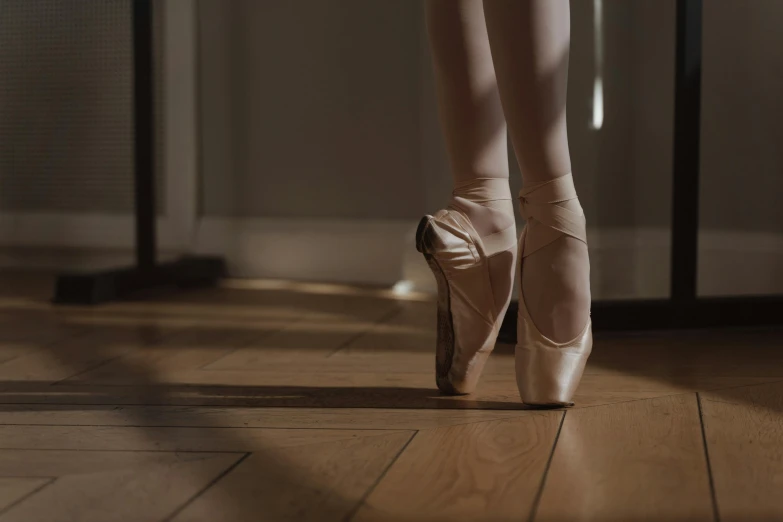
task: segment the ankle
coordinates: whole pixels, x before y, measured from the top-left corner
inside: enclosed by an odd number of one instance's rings
[[[471,180],[456,183],[451,201],[450,206],[464,213],[479,234],[484,236],[498,232],[514,225],[514,210],[507,178],[476,178]]]
[[[511,201],[500,201],[494,203],[502,203],[488,206],[477,203],[458,197],[453,197],[449,206],[458,210],[464,214],[469,220],[480,236],[486,236],[500,231],[514,225],[515,221],[513,211],[513,205]]]

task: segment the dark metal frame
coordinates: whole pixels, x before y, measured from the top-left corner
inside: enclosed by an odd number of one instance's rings
[[[225,273],[225,263],[221,257],[184,257],[172,262],[160,263],[156,261],[156,225],[155,164],[153,18],[152,0],[134,0],[132,4],[134,67],[134,154],[136,266],[89,273],[67,273],[59,276],[56,283],[54,302],[64,304],[93,304],[125,298],[139,291],[167,287],[185,287],[214,285]]]
[[[671,267],[671,290],[669,299],[646,300],[598,301],[592,304],[592,319],[595,330],[636,330],[729,327],[783,326],[783,295],[701,298],[697,294],[698,264],[700,125],[702,45],[702,0],[677,0],[676,29],[675,98],[673,169],[673,197]],[[512,303],[501,328],[500,339],[512,343],[516,337],[516,321],[517,303]]]

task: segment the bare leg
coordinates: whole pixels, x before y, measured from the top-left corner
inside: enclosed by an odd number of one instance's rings
[[[417,230],[417,249],[423,253],[438,282],[438,334],[436,344],[436,382],[443,393],[470,393],[475,387],[485,363],[494,346],[512,292],[517,246],[513,206],[510,192],[505,123],[492,62],[481,0],[428,0],[426,4],[427,16],[441,120],[454,179],[453,197],[448,207],[422,219]]]
[[[566,129],[566,100],[568,59],[570,44],[570,13],[568,0],[484,0],[486,24],[503,107],[511,138],[523,176],[523,186],[528,189],[572,173]],[[533,322],[544,335],[557,342],[569,342],[583,331],[589,316],[590,297],[588,252],[586,243],[567,235],[559,235],[555,240],[538,249],[531,255],[525,254],[522,273],[522,293]],[[556,204],[580,215],[582,211],[576,198]]]
[[[440,118],[455,184],[455,196],[461,198],[457,205],[468,215],[479,234],[485,235],[513,225],[513,208],[507,182],[509,175],[506,141],[506,127],[493,66],[481,0],[428,0],[426,4],[427,21],[434,67]],[[492,177],[500,182],[485,184],[489,189],[490,197],[472,197],[470,188]]]

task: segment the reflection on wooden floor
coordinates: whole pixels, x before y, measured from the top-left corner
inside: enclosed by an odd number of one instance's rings
[[[197,291],[95,308],[61,308],[47,304],[52,281],[42,276],[0,275],[0,521],[249,521],[306,520],[459,521],[684,520],[762,521],[783,519],[783,334],[768,332],[659,334],[597,337],[595,349],[572,410],[528,411],[519,404],[513,374],[513,349],[498,345],[477,392],[469,397],[440,397],[433,386],[434,303],[424,300],[396,299],[386,293],[307,286]]]

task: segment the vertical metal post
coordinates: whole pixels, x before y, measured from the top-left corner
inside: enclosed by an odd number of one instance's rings
[[[675,96],[673,171],[673,197],[671,267],[671,299],[679,302],[696,300],[697,294],[699,211],[700,127],[702,44],[702,0],[677,0],[676,37]]]
[[[156,215],[154,143],[154,106],[152,10],[151,0],[133,0],[133,58],[134,70],[133,95],[135,211],[137,268],[144,270],[154,268],[156,261]]]

